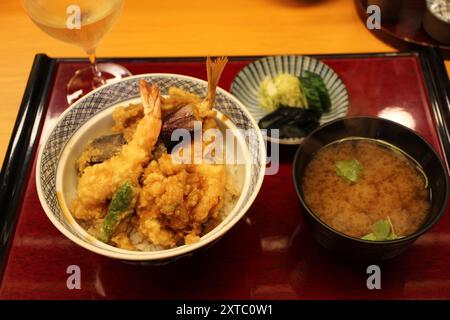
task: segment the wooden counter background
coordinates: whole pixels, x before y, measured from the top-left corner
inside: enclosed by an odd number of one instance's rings
[[[393,47],[377,38],[361,23],[352,0],[237,0],[218,1],[198,0],[185,1],[181,0],[150,1],[134,0],[125,0],[125,7],[122,15],[113,29],[102,42],[98,50],[98,56],[102,57],[139,56],[143,57],[162,56],[248,55],[299,54],[328,53],[344,53],[394,51]],[[55,40],[37,28],[30,20],[22,8],[19,0],[1,0],[0,5],[0,38],[2,42],[0,49],[0,164],[4,158],[34,55],[42,52],[54,57],[73,56],[83,56],[84,52],[77,47]],[[446,61],[447,70],[450,70],[450,61]]]

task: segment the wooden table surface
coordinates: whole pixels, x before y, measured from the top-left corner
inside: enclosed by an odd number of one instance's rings
[[[154,1],[126,0],[123,14],[111,32],[102,42],[98,50],[98,56],[104,57],[125,56],[194,56],[217,55],[249,55],[341,53],[396,51],[393,47],[375,37],[365,26],[358,17],[353,0],[235,0],[219,1],[197,0],[186,1],[176,0]],[[45,53],[52,57],[75,56],[84,56],[83,51],[76,47],[53,39],[37,28],[26,15],[18,0],[1,0],[0,5],[0,37],[2,44],[0,51],[0,162],[4,158],[34,55],[38,53]],[[450,70],[450,61],[446,61],[447,70]]]

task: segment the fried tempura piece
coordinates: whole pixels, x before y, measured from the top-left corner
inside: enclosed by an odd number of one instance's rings
[[[85,168],[94,164],[103,162],[112,157],[116,155],[120,154],[122,146],[127,142],[123,135],[119,133],[120,134],[115,134],[102,136],[92,140],[88,144],[84,146],[84,149],[81,155],[76,164],[78,173],[80,175],[84,172]]]
[[[146,81],[141,81],[141,95],[144,106],[145,116],[138,123],[135,131],[129,143],[123,146],[120,154],[102,163],[87,167],[79,179],[77,190],[77,198],[73,201],[72,208],[72,212],[77,219],[86,220],[103,217],[106,212],[105,207],[107,202],[121,185],[127,181],[138,189],[139,185],[138,180],[150,158],[152,150],[157,141],[161,127],[161,115],[159,91],[155,85],[150,88]]]
[[[201,164],[194,167],[194,173],[200,177],[202,186],[201,188],[202,194],[196,207],[194,208],[193,213],[194,220],[201,223],[205,222],[210,217],[217,218],[220,210],[223,206],[224,196],[226,184],[226,176],[225,167],[221,165]]]
[[[221,165],[201,165],[179,164],[174,163],[170,155],[166,153],[157,160],[152,161],[145,170],[143,185],[138,199],[137,210],[140,219],[139,229],[152,243],[166,247],[174,247],[183,237],[186,243],[191,243],[200,237],[202,224],[209,218],[216,218],[223,206],[226,183],[225,167]]]
[[[201,98],[197,95],[176,87],[170,87],[168,91],[168,97],[164,97],[161,99],[162,105],[162,110],[171,110],[171,109],[183,106],[190,104],[193,105],[197,104],[201,102]]]
[[[142,104],[132,104],[127,106],[120,106],[115,109],[112,114],[113,119],[115,123],[114,127],[112,128],[113,132],[122,133],[127,141],[130,141],[137,126],[138,121],[144,116],[144,109]]]
[[[202,101],[194,106],[194,113],[198,120],[200,120],[209,117],[214,117],[215,113],[212,109],[215,101],[216,93],[217,86],[222,73],[228,60],[226,57],[222,57],[218,58],[213,62],[209,56],[206,63],[207,72],[208,90],[206,98]]]

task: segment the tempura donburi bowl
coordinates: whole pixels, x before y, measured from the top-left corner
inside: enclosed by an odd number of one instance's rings
[[[84,248],[101,255],[122,260],[146,263],[153,262],[165,262],[187,255],[218,240],[242,218],[253,202],[261,186],[264,175],[266,156],[263,138],[254,120],[239,101],[223,89],[218,88],[214,108],[217,112],[215,119],[219,130],[229,133],[227,139],[232,139],[235,144],[226,144],[226,148],[234,145],[241,157],[239,162],[233,167],[236,183],[240,191],[231,209],[221,222],[211,230],[201,236],[199,241],[170,248],[147,251],[134,251],[116,247],[99,240],[86,231],[71,214],[70,203],[76,195],[77,185],[77,176],[76,163],[81,154],[86,143],[94,138],[110,133],[113,125],[112,114],[116,107],[140,101],[139,82],[142,79],[157,86],[162,95],[167,94],[169,87],[176,87],[203,97],[207,90],[207,83],[202,80],[186,76],[170,74],[144,74],[127,78],[121,81],[98,88],[75,103],[60,116],[42,143],[38,156],[36,175],[36,181],[39,198],[47,216],[57,229],[74,242]]]

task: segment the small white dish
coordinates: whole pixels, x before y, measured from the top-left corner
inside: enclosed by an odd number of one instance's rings
[[[346,116],[349,105],[349,99],[347,90],[344,83],[337,73],[324,63],[314,58],[303,56],[298,56],[291,55],[287,56],[270,56],[259,59],[252,62],[243,68],[234,79],[231,86],[231,93],[237,97],[246,107],[257,122],[267,114],[268,112],[259,106],[258,95],[260,83],[268,76],[274,77],[278,74],[283,73],[288,73],[297,76],[301,76],[304,71],[309,71],[317,74],[321,76],[330,95],[332,105],[330,111],[323,114],[319,121],[321,125],[330,121]],[[304,138],[290,138],[276,139],[267,137],[268,140],[281,144],[285,144],[296,145],[301,143]]]

